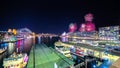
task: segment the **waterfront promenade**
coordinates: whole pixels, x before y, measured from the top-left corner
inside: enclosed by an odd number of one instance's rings
[[[29,57],[29,59],[28,63],[27,68],[54,68],[56,66],[60,68],[65,68],[73,65],[74,63],[74,62],[67,58],[63,55],[52,48],[50,47],[48,47],[44,44],[40,44],[38,45],[39,44],[35,45],[34,46],[31,50]]]

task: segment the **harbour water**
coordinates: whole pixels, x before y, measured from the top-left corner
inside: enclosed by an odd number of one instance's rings
[[[3,45],[7,46],[7,49],[4,53],[0,54],[0,68],[3,68],[3,59],[9,57],[14,51],[20,53],[18,52],[27,53],[28,55],[29,56],[29,53],[31,49],[31,47],[35,45],[35,44],[39,44],[43,43],[48,45],[48,47],[51,46],[49,47],[54,47],[54,43],[56,40],[57,42],[59,38],[57,37],[48,38],[50,37],[41,38],[37,38],[39,37],[35,38],[30,38],[19,40],[16,42],[10,43],[12,42],[6,43],[0,43]]]
[[[3,68],[3,59],[8,57],[14,52],[18,52],[19,53],[20,52],[29,54],[29,52],[31,48],[31,47],[34,43],[33,39],[31,38],[27,39],[24,39],[16,41],[18,42],[14,42],[10,43],[12,42],[6,43],[1,43],[1,45],[3,45],[7,46],[7,50],[3,53],[0,54],[0,68]]]

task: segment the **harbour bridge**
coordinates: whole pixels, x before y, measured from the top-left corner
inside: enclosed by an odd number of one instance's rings
[[[32,35],[32,31],[30,29],[26,28],[20,28],[22,29],[18,29],[17,32],[17,37],[27,38],[25,37]]]

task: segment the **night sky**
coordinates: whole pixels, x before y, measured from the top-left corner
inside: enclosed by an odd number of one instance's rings
[[[119,2],[118,2],[114,0],[113,1],[107,0],[103,1],[99,0],[75,0],[38,0],[39,1],[32,0],[34,1],[28,0],[23,0],[25,1],[20,0],[12,1],[14,0],[9,0],[7,1],[1,2],[0,7],[0,30],[6,30],[9,28],[15,28],[17,29],[26,27],[33,31],[33,32],[40,33],[53,33],[60,34],[65,31],[68,32],[69,24],[72,23],[76,22],[78,26],[78,28],[80,24],[84,22],[84,18],[83,18],[86,13],[90,13],[89,12],[94,14],[94,23],[95,23],[97,28],[100,27],[106,26],[119,25],[120,21],[120,7]]]

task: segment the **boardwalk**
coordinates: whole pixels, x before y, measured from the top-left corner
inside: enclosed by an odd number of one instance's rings
[[[64,68],[70,66],[71,66],[75,63],[73,62],[61,54],[59,53],[55,50],[51,48],[49,48],[44,44],[40,44],[42,45],[35,45],[34,50],[35,51],[31,51],[29,58],[29,59],[28,63],[27,68],[55,68],[53,67],[57,65],[59,68],[61,68],[59,67]]]

